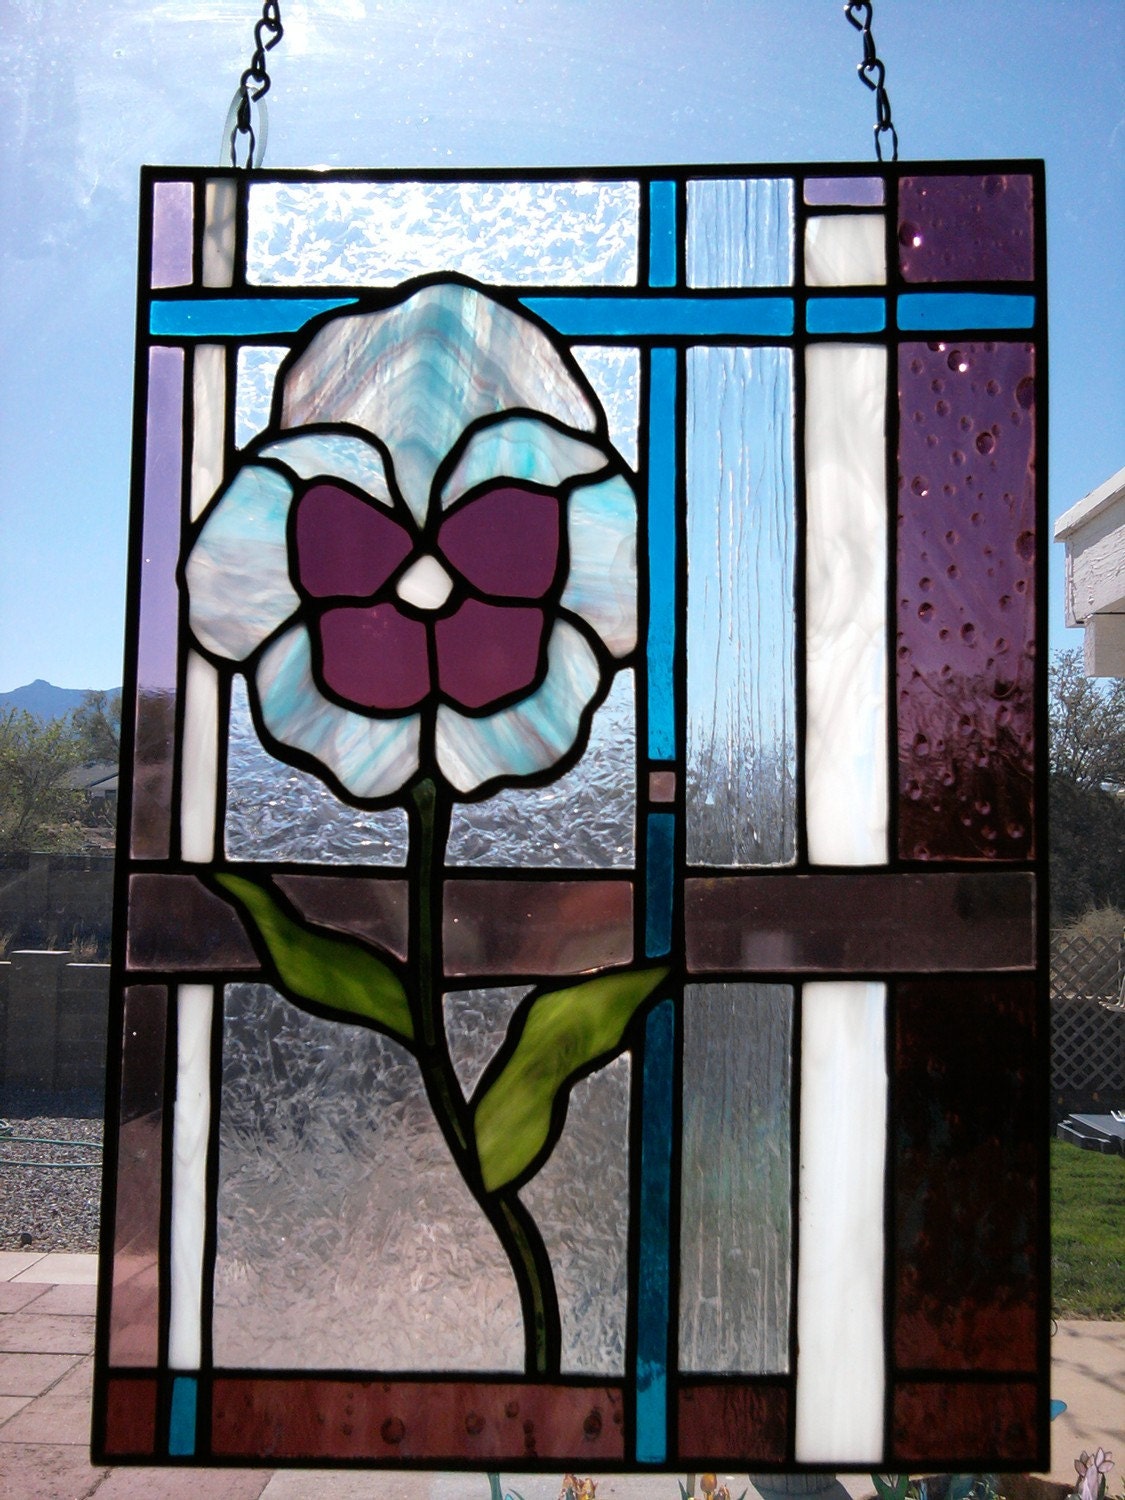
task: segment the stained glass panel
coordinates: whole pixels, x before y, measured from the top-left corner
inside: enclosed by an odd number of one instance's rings
[[[124,823],[115,977],[116,1086],[98,1339],[95,1454],[116,1461],[448,1467],[506,1473],[713,1468],[1044,1466],[1045,1449],[1042,933],[1041,493],[1034,469],[1045,425],[1042,169],[1035,163],[958,163],[937,168],[744,166],[579,172],[254,173],[145,169]]]

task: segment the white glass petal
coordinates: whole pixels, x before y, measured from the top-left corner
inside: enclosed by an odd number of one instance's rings
[[[816,864],[879,864],[887,859],[887,765],[886,596],[887,502],[885,484],[886,354],[882,347],[812,344],[806,354],[806,418],[805,435],[807,514],[806,593],[806,810],[809,859]]]
[[[247,464],[237,474],[205,522],[190,555],[186,569],[192,632],[204,647],[232,660],[242,660],[259,646],[295,609],[299,601],[290,581],[286,526],[293,490],[285,477],[272,468]]]
[[[360,798],[373,799],[393,793],[403,785],[418,765],[419,716],[375,720],[348,710],[323,698],[312,677],[310,642],[305,626],[298,625],[285,633],[262,654],[254,682],[266,728],[281,743],[307,753],[329,770],[347,791]]]
[[[275,285],[393,286],[422,273],[456,271],[484,282],[541,285],[635,285],[637,274],[639,188],[635,182],[601,183],[574,181],[493,183],[404,182],[362,183],[260,183],[249,188],[247,274],[252,284]]]
[[[238,448],[244,447],[269,425],[276,376],[283,360],[289,351],[284,347],[251,345],[238,350],[237,361],[235,415],[235,443]]]
[[[341,314],[322,327],[285,377],[281,424],[290,428],[321,422],[346,422],[372,432],[388,446],[400,492],[419,523],[426,517],[434,472],[471,421],[521,407],[552,416],[569,428],[590,431],[596,424],[593,409],[545,333],[537,325],[468,286],[440,283],[422,289],[398,304],[373,314]]]
[[[817,215],[807,219],[805,237],[805,277],[807,285],[814,287],[883,284],[886,278],[885,221],[881,214],[857,214],[853,215]]]
[[[636,469],[638,461],[638,419],[640,399],[640,356],[637,348],[588,345],[575,345],[570,351],[592,386],[605,412],[611,441],[615,449],[632,468]]]
[[[203,286],[211,288],[224,288],[232,285],[235,248],[235,215],[237,199],[237,184],[233,179],[210,179],[205,185],[205,215],[203,235],[203,253],[202,276]]]
[[[344,434],[314,433],[276,440],[261,449],[260,456],[276,458],[302,479],[335,478],[350,483],[371,497],[388,505],[392,504],[383,458],[378,449],[361,438]]]
[[[793,198],[792,183],[787,179],[703,179],[688,182],[687,211],[687,280],[690,287],[736,287],[789,285],[792,280],[792,244]]]
[[[180,811],[182,857],[187,862],[207,863],[214,859],[216,822],[218,772],[218,674],[215,668],[195,651],[188,653],[185,692]]]
[[[574,490],[569,499],[567,524],[570,553],[570,569],[561,604],[586,620],[596,631],[613,655],[624,656],[635,647],[637,634],[636,499],[628,482],[622,476],[613,476],[600,484]]]
[[[193,392],[194,424],[191,449],[191,516],[193,520],[201,515],[220,487],[224,465],[224,438],[226,414],[226,349],[220,345],[202,344],[196,347],[193,356]]]
[[[883,1454],[885,1381],[883,1300],[886,1097],[885,986],[866,982],[834,981],[803,986],[801,1032],[800,1152],[796,1456],[799,1462],[868,1463]]]
[[[173,1120],[169,1334],[168,1361],[172,1369],[191,1370],[200,1368],[203,1252],[206,1224],[206,1187],[210,1109],[212,989],[209,985],[187,984],[177,987],[176,1087]]]
[[[453,588],[453,580],[437,558],[428,553],[417,559],[399,579],[395,592],[405,602],[419,609],[436,610],[444,604]]]
[[[576,476],[595,473],[606,466],[607,458],[602,450],[574,435],[565,433],[534,417],[511,417],[493,424],[474,435],[442,491],[442,506],[447,507],[474,487],[491,479],[521,480],[552,488]]]
[[[519,777],[532,775],[555,764],[573,747],[583,713],[598,688],[598,662],[591,648],[577,630],[562,620],[555,625],[548,646],[548,673],[541,687],[524,701],[483,719],[469,718],[443,704],[436,715],[435,751],[440,770],[455,789],[467,794],[497,776]]]

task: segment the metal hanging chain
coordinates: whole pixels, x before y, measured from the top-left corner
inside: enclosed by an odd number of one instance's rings
[[[891,161],[898,161],[898,138],[892,119],[890,102],[885,86],[885,68],[877,53],[871,27],[873,7],[872,0],[849,0],[844,9],[847,20],[863,37],[863,61],[857,66],[861,81],[876,94],[876,123],[874,129],[876,157],[880,162],[884,161],[884,137],[889,134],[892,147]]]
[[[249,67],[243,72],[228,115],[231,165],[237,167],[237,144],[239,135],[246,137],[247,150],[246,169],[260,165],[265,143],[265,124],[263,99],[270,89],[271,81],[266,68],[266,53],[281,41],[283,34],[279,0],[265,0],[261,17],[256,24],[254,32],[255,48]],[[254,129],[254,106],[259,106],[261,139]]]

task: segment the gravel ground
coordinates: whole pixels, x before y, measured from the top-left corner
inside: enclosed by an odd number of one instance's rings
[[[8,1089],[0,1091],[0,1250],[89,1252],[96,1251],[100,1218],[102,1099],[90,1090],[51,1094]],[[72,1162],[92,1163],[81,1167],[56,1165]],[[46,1140],[81,1144],[47,1144]],[[18,1137],[36,1137],[34,1141],[20,1141]]]

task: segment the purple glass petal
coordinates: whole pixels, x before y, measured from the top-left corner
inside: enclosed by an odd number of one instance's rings
[[[900,855],[907,859],[957,858],[1022,859],[1032,856],[1035,520],[1034,349],[1024,343],[902,344],[899,369],[900,410],[897,647]]]
[[[556,496],[510,487],[492,490],[453,512],[440,528],[439,546],[446,559],[475,587],[487,594],[503,597],[542,598],[554,580],[559,548],[559,502]]]
[[[366,597],[376,592],[411,551],[413,543],[410,534],[386,512],[333,484],[315,484],[299,500],[295,528],[299,581],[312,597]]]
[[[384,604],[369,608],[344,607],[327,611],[318,622],[325,683],[338,697],[358,707],[390,711],[407,709],[417,704],[430,689],[426,625],[406,616],[393,604]]]
[[[1028,175],[953,176],[937,174],[902,178],[899,187],[899,224],[900,268],[907,282],[1027,280],[1034,276],[1032,180]]]
[[[460,706],[471,709],[483,707],[531,685],[537,673],[545,621],[539,609],[489,605],[468,599],[455,614],[435,622],[439,680],[442,692]]]

